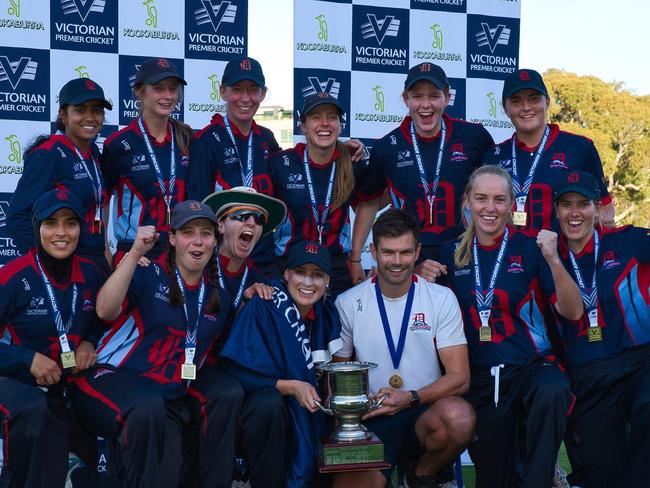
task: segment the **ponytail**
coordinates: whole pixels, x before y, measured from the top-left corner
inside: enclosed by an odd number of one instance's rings
[[[345,204],[349,198],[354,188],[355,182],[351,158],[349,151],[341,141],[337,141],[336,148],[339,153],[339,157],[336,162],[336,169],[335,182],[332,200],[332,208],[335,209],[339,208]]]

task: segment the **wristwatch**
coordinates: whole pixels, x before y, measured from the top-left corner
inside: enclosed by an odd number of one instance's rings
[[[409,407],[417,407],[420,403],[420,398],[416,390],[410,390],[411,396],[412,396]]]

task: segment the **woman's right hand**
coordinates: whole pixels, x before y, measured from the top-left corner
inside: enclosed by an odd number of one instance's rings
[[[38,352],[35,352],[30,369],[30,373],[35,377],[36,381],[39,386],[44,386],[56,384],[60,381],[62,372],[57,363],[48,357]]]
[[[366,279],[366,274],[364,270],[361,262],[348,261],[349,265],[349,269],[352,279],[352,284],[355,285],[362,282]]]
[[[317,411],[318,407],[313,401],[321,401],[321,399],[314,387],[309,383],[297,380],[278,380],[276,386],[282,395],[290,395],[294,397],[302,407],[313,413]]]
[[[158,240],[160,235],[156,230],[155,226],[150,225],[138,227],[137,233],[133,244],[130,251],[139,258],[147,254],[154,246]]]

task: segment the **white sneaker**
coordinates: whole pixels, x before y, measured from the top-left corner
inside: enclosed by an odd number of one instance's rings
[[[571,488],[567,480],[567,473],[562,469],[558,463],[556,462],[554,475],[552,483],[551,488]]]

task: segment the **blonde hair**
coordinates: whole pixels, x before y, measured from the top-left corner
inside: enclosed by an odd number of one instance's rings
[[[353,190],[355,182],[351,158],[349,151],[341,141],[337,141],[336,147],[339,153],[339,157],[336,162],[336,169],[335,182],[332,200],[332,208],[337,209],[345,204]]]
[[[508,172],[499,166],[487,165],[478,168],[471,174],[466,185],[462,200],[461,208],[463,212],[469,205],[469,198],[470,194],[473,190],[476,179],[484,175],[492,175],[500,177],[506,181],[508,193],[512,202],[514,202],[514,194],[511,177]],[[463,218],[466,229],[461,236],[461,240],[454,253],[454,263],[457,268],[465,267],[470,263],[472,256],[472,244],[475,233],[475,226],[473,220],[471,218]],[[512,216],[509,216],[508,223],[512,222]]]

